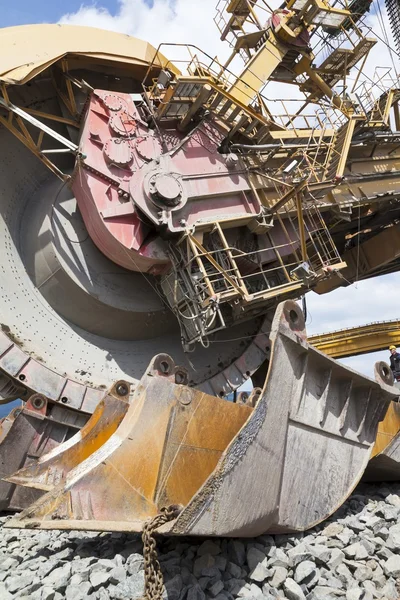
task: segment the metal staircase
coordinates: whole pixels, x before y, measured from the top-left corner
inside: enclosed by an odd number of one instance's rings
[[[324,179],[329,181],[343,176],[344,171],[352,137],[353,137],[354,129],[357,122],[357,118],[350,119],[336,131],[329,151],[324,175]]]
[[[272,121],[270,117],[257,112],[250,106],[246,106],[234,98],[223,86],[210,77],[178,77],[165,91],[156,114],[156,118],[161,121],[179,119],[183,125],[188,125],[192,117],[198,110],[203,109],[211,111],[218,121],[226,127],[229,139],[238,133],[257,143],[263,142],[268,138],[270,130],[284,130],[284,128]]]
[[[247,20],[251,21],[255,24],[259,25],[258,21],[253,11],[253,7],[257,2],[257,0],[221,0],[217,5],[217,11],[214,20],[221,35],[221,40],[226,40],[228,36],[231,32],[235,38],[240,33],[244,33],[244,25]]]
[[[372,38],[362,38],[352,49],[337,47],[322,63],[315,71],[324,79],[325,83],[332,88],[342,80],[345,73],[349,74],[350,70],[370,51],[372,47],[376,44],[377,40]],[[315,92],[315,85],[309,77],[301,87],[305,90]],[[321,91],[321,96],[323,95]]]

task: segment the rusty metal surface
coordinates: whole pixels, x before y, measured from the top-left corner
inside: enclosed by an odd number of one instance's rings
[[[45,516],[55,511],[67,526],[69,520],[80,519],[82,525],[90,527],[90,520],[97,519],[103,522],[120,520],[128,524],[133,518],[143,520],[158,513],[158,509],[167,503],[186,504],[213,471],[226,447],[253,411],[250,407],[235,404],[208,395],[185,386],[186,374],[180,369],[176,371],[173,361],[166,355],[159,355],[152,363],[136,389],[127,414],[117,431],[102,448],[68,474],[65,486],[56,488],[45,496],[39,512]]]
[[[165,526],[163,531],[174,534],[252,536],[268,531],[287,531],[304,530],[325,518],[341,504],[358,482],[370,457],[379,421],[384,417],[390,401],[397,393],[383,373],[377,372],[375,382],[335,362],[307,344],[302,312],[296,303],[290,301],[279,305],[273,324],[271,361],[266,381],[254,407],[230,403],[186,387],[182,374],[177,385],[174,362],[166,355],[155,358],[135,391],[131,406],[116,433],[96,452],[67,475],[66,482],[44,496],[11,523],[11,527],[30,526],[47,528],[139,531],[145,519],[154,516],[163,505],[180,504],[185,506],[176,521]]]
[[[380,423],[372,456],[362,480],[369,481],[396,481],[400,480],[400,403],[398,397],[396,401],[392,401],[387,412],[384,420]],[[395,387],[399,390],[400,384],[395,383]]]
[[[380,453],[375,455],[370,461],[364,475],[363,480],[368,482],[381,481],[399,481],[400,477],[400,432],[397,432],[388,445]]]
[[[41,491],[21,487],[2,479],[28,464],[33,464],[44,454],[50,451],[70,437],[88,420],[86,415],[73,414],[68,409],[52,405],[42,396],[36,394],[31,396],[25,405],[13,419],[7,432],[0,442],[0,510],[20,510],[25,508],[41,495]]]
[[[71,438],[40,457],[37,461],[29,464],[15,473],[2,479],[11,483],[41,490],[48,491],[63,481],[68,472],[91,455],[103,445],[116,430],[124,417],[128,408],[130,385],[126,382],[121,381],[116,383],[113,387],[98,405],[88,422]]]

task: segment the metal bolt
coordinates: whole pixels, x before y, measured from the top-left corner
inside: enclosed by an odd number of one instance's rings
[[[129,390],[127,385],[123,383],[119,384],[118,384],[116,388],[116,391],[119,396],[124,396],[128,394]]]

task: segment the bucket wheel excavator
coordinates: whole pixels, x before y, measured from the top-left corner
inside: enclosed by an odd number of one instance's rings
[[[89,28],[42,24],[0,30],[1,45],[14,48],[0,60],[0,322],[0,396],[3,402],[23,398],[25,407],[9,418],[0,438],[0,508],[24,510],[9,526],[46,528],[141,531],[144,521],[169,504],[179,506],[179,515],[160,530],[175,534],[245,536],[307,529],[327,517],[345,500],[364,473],[389,406],[398,396],[388,365],[377,363],[374,381],[347,368],[308,344],[302,310],[295,301],[312,289],[322,294],[352,281],[399,270],[400,206],[400,89],[394,80],[362,76],[376,39],[366,34],[360,3],[290,0],[273,12],[263,1],[225,0],[218,3],[216,23],[232,52],[224,64],[192,45],[164,44],[157,49],[135,38]],[[255,387],[248,397],[228,398],[250,377]]]

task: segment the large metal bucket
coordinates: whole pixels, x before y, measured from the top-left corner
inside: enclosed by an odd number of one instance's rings
[[[178,535],[253,536],[268,532],[305,530],[326,518],[344,502],[362,476],[370,457],[379,423],[384,417],[390,401],[397,396],[388,367],[381,364],[373,381],[328,358],[307,343],[303,314],[296,303],[289,301],[279,305],[272,326],[270,364],[265,383],[254,406],[229,402],[185,386],[185,375],[166,354],[155,357],[134,392],[127,413],[116,431],[102,447],[68,473],[64,481],[7,524],[12,527],[30,527],[116,531],[140,531],[146,519],[157,514],[161,507],[172,504],[182,505],[178,518],[160,528],[162,532]]]

